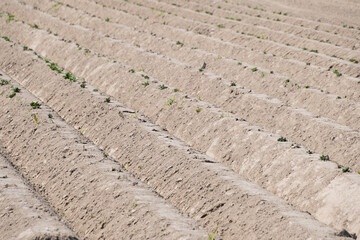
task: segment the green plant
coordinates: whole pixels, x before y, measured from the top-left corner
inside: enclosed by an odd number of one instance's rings
[[[277,141],[282,142],[286,142],[289,140],[285,139],[287,138],[281,137],[277,139]]]
[[[258,70],[257,67],[255,67],[251,69],[253,72],[257,71]]]
[[[163,83],[160,87],[161,90],[163,90],[167,88]]]
[[[200,113],[201,112],[201,108],[198,107],[196,110],[197,113]]]
[[[166,104],[167,106],[171,106],[175,101],[175,97],[171,99],[168,99]]]
[[[176,44],[179,45],[183,46],[185,44],[183,42],[177,41]]]
[[[310,150],[308,150],[307,152],[308,154],[312,154],[314,153]]]
[[[216,228],[213,232],[212,234],[208,234],[208,236],[209,240],[214,240],[215,238],[215,236],[218,230],[218,227],[216,227]]]
[[[82,82],[80,85],[81,88],[85,88],[86,86],[86,82]]]
[[[346,173],[344,172],[350,172],[350,170],[349,166],[347,166],[343,168],[342,171],[342,172]]]
[[[261,72],[262,77],[266,76],[265,75],[265,73],[263,72]]]
[[[309,52],[318,53],[318,50],[315,50],[313,49]]]
[[[49,112],[48,117],[51,119],[53,119],[53,115],[50,113]]]
[[[337,77],[343,76],[342,75],[338,70],[334,70],[333,73],[336,74]]]
[[[320,160],[325,161],[329,161],[330,159],[328,155],[321,155],[320,158]]]
[[[56,63],[51,63],[47,66],[49,66],[51,70],[58,71],[56,72],[61,73],[63,70],[63,68],[59,68]]]
[[[205,11],[206,14],[213,15],[213,13],[208,11]]]
[[[106,18],[105,21],[108,22],[110,21],[110,18]]]
[[[218,24],[217,27],[219,28],[223,28],[226,27],[222,24]]]
[[[351,58],[353,59],[349,59],[349,61],[355,63],[359,63],[359,61],[356,61],[358,60]]]
[[[106,97],[108,98],[105,98],[104,102],[109,103],[110,103],[111,100],[110,97]]]
[[[96,88],[93,89],[94,92],[98,92],[98,89]]]
[[[286,43],[286,46],[292,46],[288,43]]]
[[[180,90],[177,88],[176,88],[172,91],[177,92]]]
[[[236,64],[241,65],[242,65],[242,62],[239,62]]]
[[[32,51],[32,49],[26,46],[23,46],[23,50],[26,51]]]
[[[6,41],[11,42],[11,40],[6,36],[1,37]]]
[[[30,105],[33,109],[40,109],[41,104],[37,102],[31,102]]]
[[[133,69],[131,69],[127,72],[134,73],[135,73],[135,70]]]
[[[1,79],[0,84],[1,86],[6,85],[8,85],[10,81],[3,79]]]
[[[10,98],[12,98],[17,94],[14,92],[10,94],[9,97]]]
[[[75,76],[75,74],[74,76],[71,72],[67,72],[63,77],[64,79],[68,79],[73,82],[76,82],[77,80]]]
[[[149,81],[146,81],[141,84],[145,87],[149,85]]]
[[[305,51],[309,49],[305,47],[302,49],[305,50]]]
[[[146,79],[150,79],[149,78],[147,75],[141,74],[142,77]]]
[[[289,83],[290,81],[290,79],[287,79],[286,82]]]
[[[6,23],[8,23],[14,20],[15,20],[14,15],[8,14],[8,19],[7,17]]]
[[[38,29],[39,28],[37,24],[33,24],[35,25],[30,25],[31,29],[32,28]]]
[[[17,93],[21,91],[20,88],[16,87],[13,87],[12,90],[14,93]]]
[[[231,86],[236,86],[236,84],[237,83],[233,82],[232,81]]]
[[[309,88],[311,87],[307,85],[303,88]]]
[[[38,119],[35,113],[33,115],[36,125],[38,125]]]

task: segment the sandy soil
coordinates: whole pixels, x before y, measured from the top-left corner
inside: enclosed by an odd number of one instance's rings
[[[53,234],[62,234],[65,230],[87,239],[114,239],[119,236],[123,239],[204,239],[216,229],[215,239],[311,239],[326,239],[356,236],[349,233],[360,234],[360,207],[354,203],[360,201],[360,165],[359,86],[360,76],[358,30],[353,11],[358,5],[340,7],[343,13],[336,15],[337,1],[330,2],[315,18],[312,9],[320,9],[318,3],[308,6],[296,1],[275,0],[262,2],[230,1],[172,1],[162,0],[104,1],[83,0],[75,1],[5,0],[0,3],[1,60],[0,67],[12,82],[1,86],[2,110],[0,137],[5,140],[0,145],[8,159],[33,187],[33,191],[44,199],[42,204],[58,215],[54,220],[54,225],[59,224],[65,229]],[[30,110],[30,101],[41,101],[43,108]],[[75,83],[63,78],[70,71],[79,79]],[[11,98],[12,85],[20,87],[21,91]],[[342,20],[338,23],[329,17],[332,13]],[[49,68],[52,61],[52,67],[65,68],[56,72]],[[60,217],[71,230],[59,221]]]

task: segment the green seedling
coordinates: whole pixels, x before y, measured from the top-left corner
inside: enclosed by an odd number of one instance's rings
[[[307,85],[303,88],[309,88],[311,87]]]
[[[73,82],[76,82],[77,80],[75,76],[75,74],[74,76],[71,72],[67,72],[63,77],[64,79],[68,79]]]
[[[330,159],[328,155],[321,155],[320,158],[320,160],[325,161],[329,161]]]
[[[251,69],[253,72],[257,71],[258,70],[257,67],[255,67]]]
[[[86,86],[86,82],[82,82],[80,85],[81,88],[85,88]]]
[[[209,240],[215,240],[215,236],[218,230],[218,227],[216,227],[216,228],[213,232],[212,234],[208,234],[208,236]]]
[[[176,88],[172,91],[177,92],[180,90],[177,88]]]
[[[226,27],[222,24],[218,24],[217,27],[220,28],[224,28]]]
[[[110,97],[106,97],[108,98],[105,98],[104,102],[109,103],[110,103],[111,100]]]
[[[237,83],[233,82],[232,81],[231,86],[236,86],[236,84]]]
[[[135,203],[133,203],[133,208],[136,208],[137,206],[137,204]]]
[[[149,81],[146,81],[141,84],[145,87],[149,85]]]
[[[98,92],[98,89],[96,88],[93,89],[94,92]]]
[[[11,42],[11,40],[6,36],[1,37],[6,41]]]
[[[32,49],[26,46],[23,46],[23,50],[26,51],[32,51]]]
[[[63,70],[63,68],[59,68],[56,63],[51,63],[47,66],[49,66],[51,70],[58,71],[56,72],[61,73]]]
[[[105,21],[108,22],[110,21],[110,18],[106,18]]]
[[[342,72],[341,74],[338,70],[334,70],[333,73],[338,77],[342,76]]]
[[[302,49],[305,50],[305,51],[309,49],[305,47]]]
[[[53,119],[53,116],[50,112],[48,115],[48,118]]]
[[[350,62],[355,63],[359,63],[359,61],[355,59],[351,58],[353,59],[349,59]]]
[[[11,82],[10,81],[3,79],[1,79],[0,84],[1,86],[6,85],[7,85]]]
[[[171,99],[168,99],[167,103],[166,104],[167,106],[171,106],[174,102],[175,104],[175,97]]]
[[[201,108],[198,107],[196,110],[197,113],[200,113],[201,112]]]
[[[349,166],[347,166],[343,168],[342,171],[342,172],[346,173],[344,172],[350,172],[350,170]]]
[[[290,81],[290,79],[287,79],[285,82],[289,83]]]
[[[38,125],[38,119],[36,115],[37,114],[33,114],[33,115],[36,125]]]
[[[289,140],[285,139],[287,138],[281,137],[277,139],[277,141],[282,142],[286,142]]]
[[[134,73],[135,73],[135,70],[133,69],[131,69],[127,72]]]
[[[149,78],[147,75],[141,74],[142,77],[146,79],[150,79]]]
[[[41,104],[37,102],[31,102],[30,105],[33,109],[40,109]]]
[[[318,50],[313,50],[315,49],[312,50],[309,52],[318,53]]]
[[[314,153],[310,150],[308,150],[307,152],[308,154],[312,154]]]
[[[261,72],[262,77],[266,76],[265,75],[265,73],[263,72]]]
[[[236,64],[241,65],[242,65],[242,62],[239,62]]]
[[[286,43],[286,46],[292,46],[288,43]]]
[[[305,64],[309,66],[310,66],[310,65],[309,61],[308,63]]]
[[[167,88],[163,83],[160,87],[161,90],[163,90]]]
[[[213,15],[213,13],[208,11],[205,11],[206,14]]]
[[[11,21],[15,20],[14,16],[10,14],[9,14],[7,19],[6,22],[7,23],[11,22]]]
[[[17,94],[14,92],[12,93],[7,97],[12,98]]]
[[[176,44],[179,45],[183,46],[185,44],[179,41],[177,41]]]
[[[39,28],[37,24],[33,24],[35,25],[30,25],[31,29],[32,28],[38,29]]]

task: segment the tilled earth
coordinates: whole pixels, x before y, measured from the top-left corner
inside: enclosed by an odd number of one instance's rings
[[[360,32],[359,16],[360,4],[353,1],[322,1],[312,4],[308,1],[272,0],[263,1],[161,0],[0,0],[0,9],[0,234],[3,239],[351,239],[360,234]]]

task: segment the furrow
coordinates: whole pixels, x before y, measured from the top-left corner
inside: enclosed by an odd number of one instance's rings
[[[345,204],[346,198],[339,201],[335,205],[331,202],[333,208],[343,209],[344,215],[340,216],[337,214],[331,218],[322,215],[330,202],[326,193],[335,191],[332,183],[342,184],[351,182],[355,185],[357,180],[344,181],[341,172],[334,163],[321,163],[318,155],[307,155],[304,149],[293,143],[286,144],[275,141],[281,136],[265,132],[258,128],[249,126],[244,122],[239,122],[237,118],[231,117],[210,105],[190,98],[184,98],[185,93],[172,93],[172,89],[159,90],[159,87],[162,83],[155,79],[148,80],[149,86],[141,86],[145,81],[140,74],[144,73],[133,74],[128,72],[129,67],[123,66],[113,60],[100,57],[89,49],[89,54],[84,55],[75,44],[70,44],[54,39],[39,38],[35,36],[27,36],[31,41],[40,42],[46,46],[31,44],[33,48],[82,77],[96,87],[103,90],[137,110],[149,116],[152,121],[159,124],[195,147],[233,168],[237,172],[258,183],[294,204],[302,210],[311,212],[315,217],[332,225],[339,229],[348,225],[353,232],[358,223],[346,224],[349,214],[358,214],[351,203]],[[314,179],[302,174],[315,171],[323,174],[313,174]],[[320,197],[311,200],[307,199],[308,195]],[[287,182],[294,184],[290,191]],[[68,52],[60,51],[53,49],[68,49]],[[352,195],[356,196],[356,190],[352,189]],[[294,161],[291,165],[287,165],[290,159]],[[258,146],[266,146],[259,151]],[[320,184],[313,186],[314,181]],[[174,102],[168,103],[173,98]],[[326,172],[322,170],[325,166]],[[208,124],[204,126],[204,121]],[[353,180],[353,175],[349,175]],[[287,166],[286,168],[278,166]]]
[[[337,238],[334,234],[334,230],[316,221],[306,213],[300,213],[280,199],[254,184],[250,183],[220,164],[200,153],[195,151],[149,122],[141,116],[134,118],[127,114],[119,114],[118,102],[108,104],[103,102],[104,97],[93,94],[86,88],[78,88],[77,84],[68,82],[60,76],[45,67],[45,63],[40,60],[22,52],[21,48],[2,41],[1,66],[14,78],[53,108],[69,123],[84,130],[85,135],[119,161],[123,163],[126,168],[135,173],[169,201],[180,209],[188,214],[210,230],[219,227],[219,238],[231,239],[236,237],[264,239],[280,237],[284,239],[323,238],[330,239]],[[81,171],[82,176],[89,174],[94,175],[94,172]],[[113,206],[108,202],[106,206]],[[40,87],[39,83],[46,84]]]
[[[341,46],[349,48],[358,48],[358,43],[357,39],[342,36],[335,30],[331,31],[328,29],[321,31],[317,30],[318,26],[311,28],[305,27],[301,24],[297,25],[288,22],[288,13],[284,12],[276,12],[276,14],[270,13],[256,7],[250,8],[246,7],[241,10],[235,10],[219,2],[217,5],[210,3],[204,4],[204,2],[196,1],[189,2],[182,0],[176,0],[171,3],[178,7],[194,10],[198,13],[204,13],[235,21],[239,21],[256,26],[262,26],[272,30],[281,31],[291,34],[294,34],[298,37],[324,42],[337,46]],[[163,3],[167,1],[159,1]]]
[[[83,96],[77,92],[67,98],[69,92],[65,90],[73,87],[69,83],[57,84],[49,81],[55,77],[41,68],[37,59],[32,58],[29,54],[21,53],[18,46],[1,40],[1,59],[8,59],[1,62],[1,68],[14,77],[10,83],[21,90],[13,97],[8,97],[13,90],[7,86],[1,86],[1,110],[0,121],[1,125],[0,134],[1,141],[0,146],[8,155],[11,162],[49,203],[74,231],[83,239],[202,239],[206,238],[206,232],[192,220],[180,214],[178,210],[157,195],[153,190],[126,171],[122,165],[107,157],[104,153],[72,127],[68,125],[53,111],[14,80],[21,79],[21,84],[39,87],[33,92],[40,93],[47,93],[46,101],[58,101],[58,108],[64,109],[68,105],[76,106],[76,99]],[[50,227],[54,219],[46,218],[36,220],[32,218],[32,223],[37,225],[32,229],[22,228],[21,221],[27,221],[20,218],[20,214],[14,208],[14,212],[19,217],[13,226],[19,231],[19,239],[50,239],[47,234],[55,231]],[[110,116],[108,104],[98,102],[92,102],[99,113]],[[31,109],[30,103],[41,103],[40,109]],[[11,205],[3,210],[5,215],[15,216],[9,211]],[[68,239],[76,239],[57,224],[59,230],[70,235]],[[45,236],[35,236],[31,235],[42,231]],[[21,214],[26,215],[30,210],[23,209]],[[55,235],[52,239],[65,239],[66,235],[59,238]],[[117,124],[121,124],[122,119],[117,119]],[[51,91],[55,87],[56,94]],[[43,223],[48,220],[48,226]],[[12,228],[8,228],[3,234]],[[62,102],[66,98],[67,102]]]
[[[244,13],[251,16],[256,16],[260,13],[264,17],[268,17],[272,19],[279,18],[281,22],[288,23],[305,28],[322,32],[329,32],[338,35],[343,36],[354,39],[359,39],[359,26],[355,26],[353,21],[346,23],[343,22],[342,25],[338,24],[339,21],[333,21],[333,19],[326,19],[317,17],[317,20],[312,19],[312,20],[304,18],[304,11],[300,15],[298,13],[300,9],[298,7],[294,8],[290,8],[286,10],[280,9],[285,5],[276,5],[276,9],[274,9],[274,2],[265,5],[272,8],[267,10],[265,6],[262,6],[264,2],[258,3],[252,1],[252,2],[237,4],[229,4],[224,2],[220,2],[216,4],[210,2],[209,5],[215,7],[219,6],[223,9],[237,13]],[[307,15],[307,17],[311,16],[313,19],[313,13]],[[283,16],[285,12],[288,16]],[[343,19],[344,15],[340,15],[342,16],[341,22]],[[342,3],[338,3],[338,7]],[[200,2],[200,3],[204,4],[204,2]],[[339,12],[338,8],[336,12]],[[327,20],[332,20],[330,22]],[[264,11],[260,10],[263,9]],[[294,15],[298,14],[297,16]]]
[[[132,5],[121,5],[122,10],[136,15],[143,18],[154,18],[154,22],[160,23],[185,30],[210,36],[218,39],[224,41],[241,46],[245,46],[262,53],[264,52],[282,57],[320,66],[327,69],[329,66],[334,65],[342,72],[350,75],[354,77],[358,76],[360,69],[360,64],[350,63],[349,59],[358,58],[360,52],[355,50],[348,50],[346,55],[342,53],[345,49],[338,47],[331,49],[331,45],[321,43],[314,41],[305,40],[301,44],[294,41],[294,36],[287,37],[281,32],[279,37],[276,32],[272,31],[265,33],[261,30],[264,27],[257,27],[254,31],[252,26],[248,25],[248,27],[240,26],[243,23],[239,23],[220,18],[216,22],[213,16],[209,16],[206,14],[199,14],[195,11],[191,12],[194,19],[193,19],[185,13],[180,16],[176,14],[170,14],[166,13],[169,9],[165,11],[161,9],[158,15],[159,10],[155,12],[148,7],[131,4]],[[120,3],[116,1],[110,5],[119,4]],[[271,39],[279,41],[283,40],[283,43],[276,42]],[[106,3],[109,1],[101,1],[98,3]],[[306,51],[303,50],[304,46],[308,48]],[[329,55],[325,55],[326,51]],[[193,26],[196,22],[196,27]],[[294,44],[298,45],[296,48]],[[171,9],[175,8],[170,6]],[[213,24],[208,23],[209,21]],[[315,51],[316,53],[310,52]]]
[[[0,153],[0,217],[1,215],[0,227],[1,237],[4,239],[30,239],[69,240],[74,240],[79,238],[66,226],[58,218],[44,200],[39,197],[29,185],[13,167],[5,157]]]
[[[240,84],[260,93],[264,93],[272,97],[277,98],[290,105],[306,109],[316,115],[320,115],[331,119],[356,130],[360,130],[358,123],[360,113],[359,111],[360,107],[358,103],[346,100],[338,100],[338,95],[325,94],[323,90],[313,89],[310,85],[302,86],[295,82],[291,81],[285,76],[273,73],[268,69],[262,69],[258,68],[255,75],[251,70],[254,66],[250,66],[243,61],[240,66],[238,62],[234,60],[223,58],[222,60],[218,59],[216,55],[181,45],[175,46],[175,43],[166,39],[160,39],[156,36],[151,35],[141,31],[137,31],[128,27],[114,23],[108,23],[105,29],[103,19],[90,17],[91,15],[78,10],[71,9],[67,9],[68,15],[81,17],[81,22],[75,20],[63,14],[59,10],[58,15],[76,24],[81,23],[86,27],[96,30],[110,37],[133,43],[133,39],[142,39],[136,43],[150,51],[162,54],[162,58],[166,56],[173,58],[173,62],[180,62],[179,60],[186,62],[180,64],[190,66],[194,70],[193,66],[205,61],[207,64],[206,72],[210,74],[214,73],[232,81],[237,84]],[[243,67],[248,68],[243,71]],[[195,67],[195,71],[199,70]],[[24,13],[20,15],[24,16]]]
[[[171,83],[174,87],[183,88],[189,93],[193,95],[197,95],[206,101],[208,101],[229,111],[234,111],[238,116],[246,119],[251,123],[262,126],[275,132],[281,129],[281,134],[308,148],[325,155],[329,155],[333,160],[338,162],[343,165],[348,165],[355,169],[359,169],[359,164],[356,159],[359,154],[358,146],[359,142],[358,132],[355,132],[348,128],[334,123],[326,119],[320,118],[316,118],[311,114],[303,110],[290,107],[283,104],[275,99],[269,100],[267,96],[251,93],[246,93],[246,89],[243,90],[239,88],[237,91],[229,90],[230,83],[226,84],[214,78],[205,77],[201,75],[197,77],[196,85],[191,77],[178,81],[184,76],[181,72],[178,77],[174,78],[176,71],[172,71],[161,78],[165,82],[172,79]],[[103,38],[95,34],[90,37],[95,41],[86,46],[108,55],[114,57],[114,60],[120,60],[133,65],[134,69],[139,69],[143,67],[146,62],[154,64],[154,60],[149,61],[147,57],[142,56],[138,58],[134,57],[135,52],[130,52],[122,46],[117,47],[115,43],[120,42],[111,39]],[[70,28],[66,25],[61,26],[63,36],[68,36],[73,41],[83,44],[88,44],[89,32],[79,28]],[[162,72],[153,66],[146,67],[151,74]],[[161,63],[154,66],[162,66],[164,70],[169,67],[169,63]],[[41,41],[34,43],[32,37],[29,37],[33,44],[29,47],[37,47]],[[144,59],[144,63],[139,64],[136,59]],[[222,96],[215,100],[213,96]],[[314,132],[318,133],[316,137],[312,136]],[[102,42],[101,46],[95,42]],[[183,69],[188,69],[185,65]]]
[[[144,21],[135,18],[130,20],[122,17],[123,13],[119,13],[114,19],[114,15],[105,15],[99,11],[98,5],[94,5],[93,10],[97,14],[102,14],[104,17],[107,16],[113,17],[113,21],[124,24],[124,20],[127,25],[135,27],[159,36],[168,38],[175,42],[179,41],[187,45],[217,54],[219,56],[237,60],[241,62],[246,61],[252,65],[269,69],[274,72],[285,75],[299,83],[304,85],[308,85],[324,91],[329,91],[341,97],[345,97],[359,101],[360,95],[354,89],[359,89],[359,79],[342,74],[342,77],[338,77],[332,72],[338,70],[337,65],[329,64],[326,69],[311,65],[292,59],[285,59],[281,57],[275,57],[269,54],[249,50],[249,48],[239,46],[229,42],[226,43],[215,38],[207,36],[195,35],[182,29],[175,29],[166,25],[161,25],[153,24],[152,20]],[[116,14],[116,11],[106,8],[107,12]],[[61,6],[59,9],[52,11],[52,15],[61,10]],[[90,4],[87,4],[88,11],[90,11]],[[360,72],[354,72],[357,77]],[[160,28],[165,29],[160,31]],[[48,8],[42,10],[46,11]],[[316,54],[312,54],[314,57]]]

